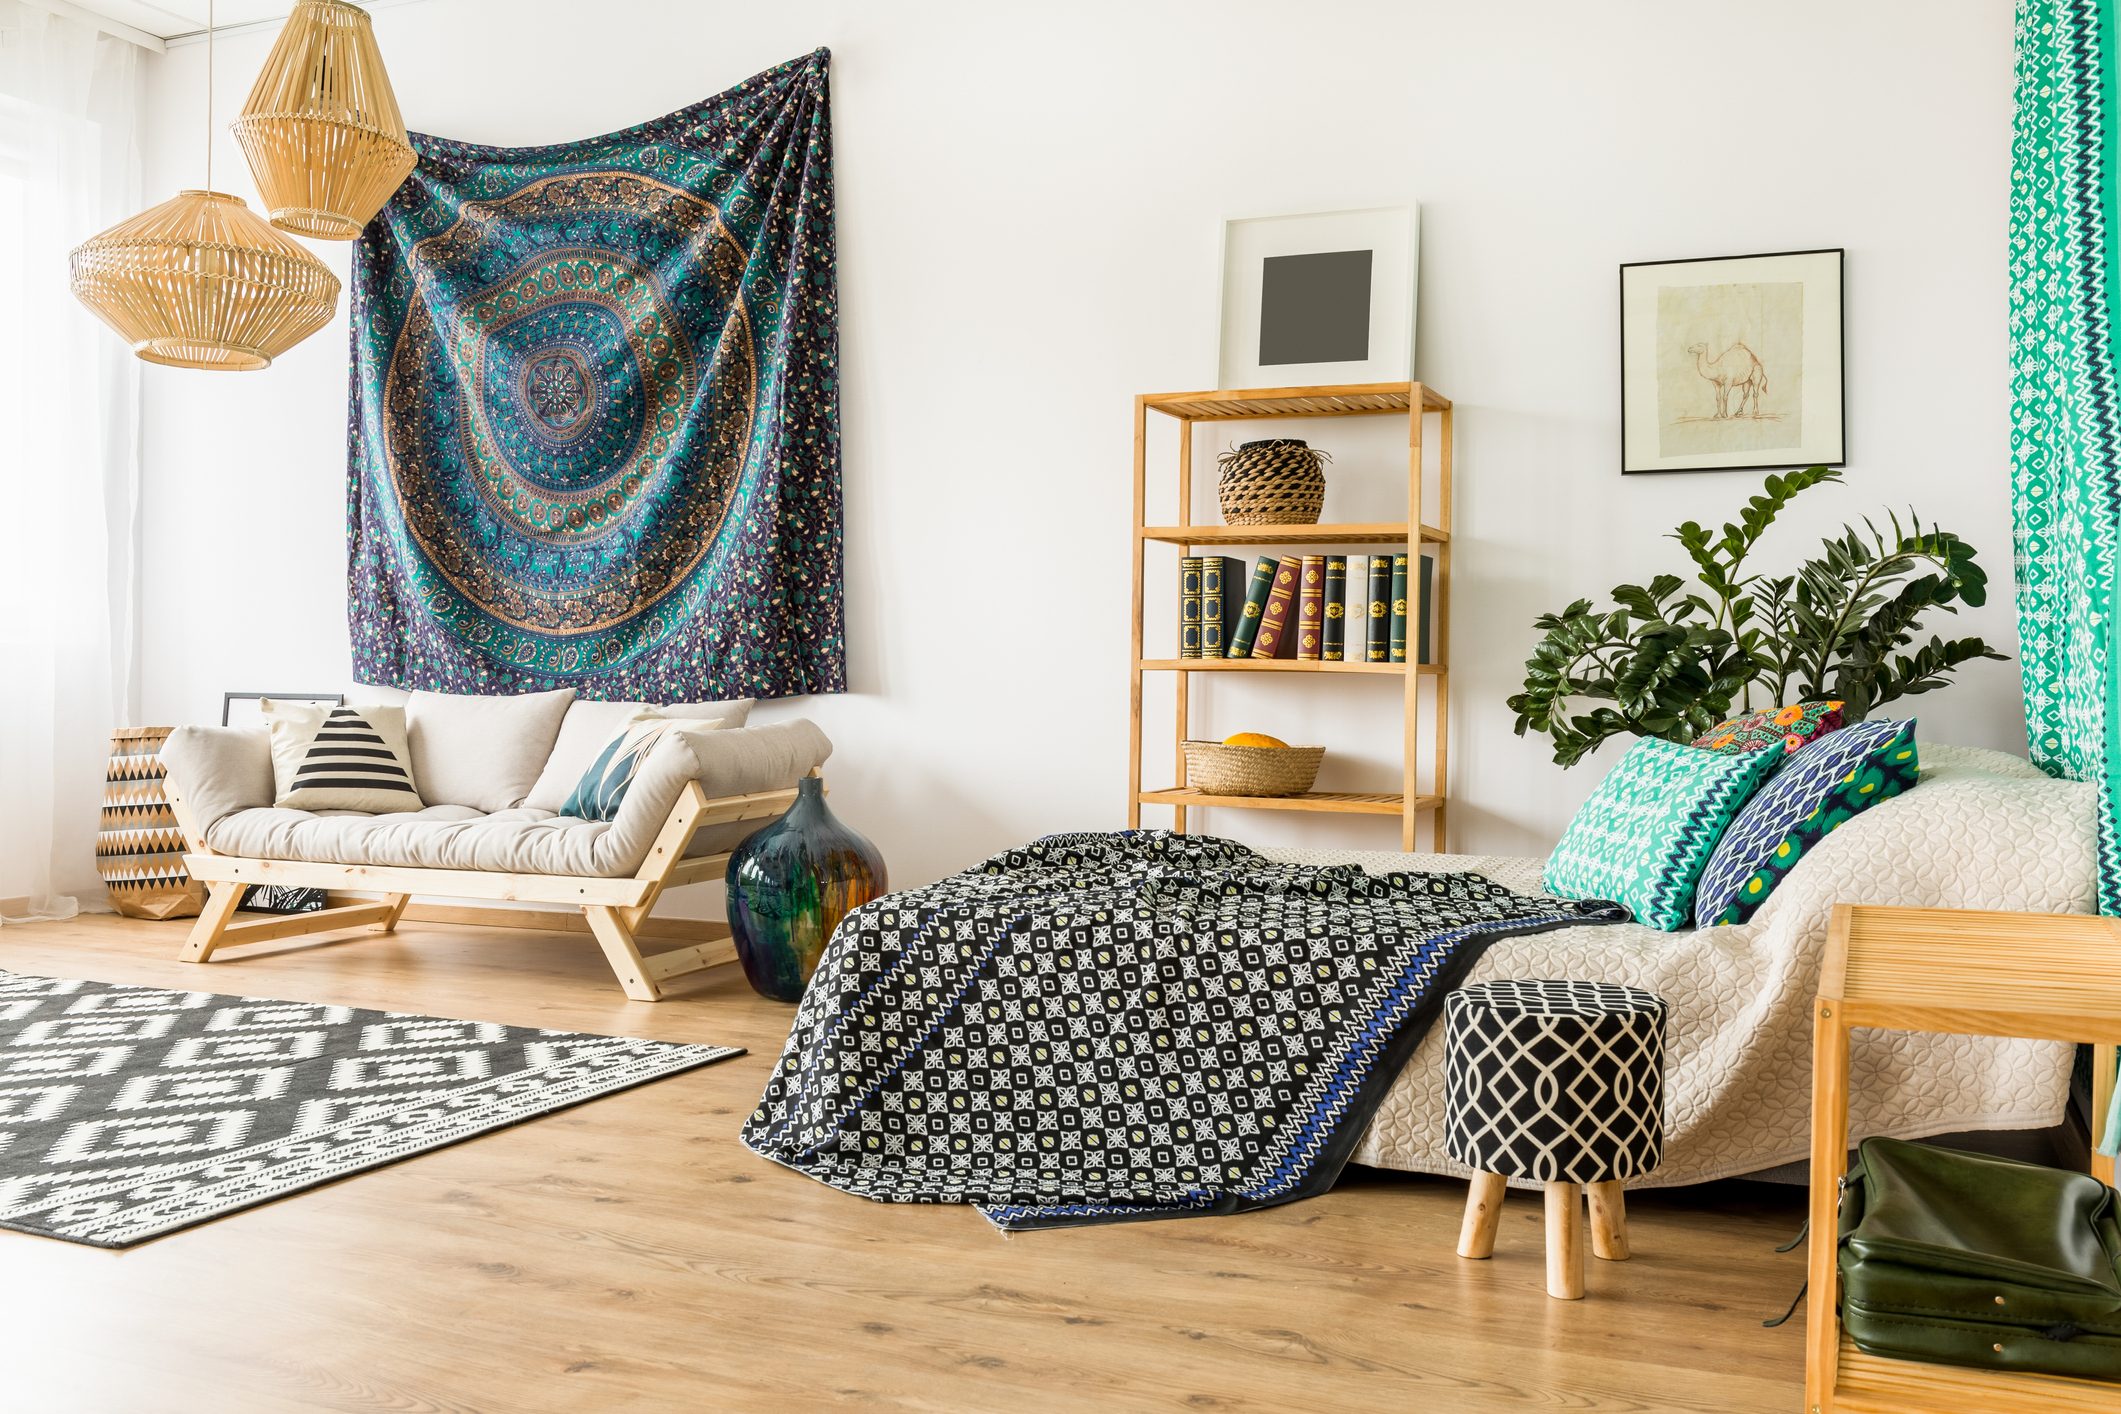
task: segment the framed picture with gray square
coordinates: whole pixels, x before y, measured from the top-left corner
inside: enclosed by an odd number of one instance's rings
[[[1837,248],[1744,256],[1633,263],[1621,265],[1622,472],[1784,469],[1846,463],[1843,313],[1843,250]]]
[[[1246,388],[1401,381],[1411,377],[1417,281],[1418,207],[1405,206],[1228,220],[1224,225],[1219,388]]]

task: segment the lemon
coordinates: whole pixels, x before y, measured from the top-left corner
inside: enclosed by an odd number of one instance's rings
[[[1279,748],[1286,749],[1288,744],[1280,739],[1263,733],[1241,732],[1226,738],[1223,744],[1233,746]]]

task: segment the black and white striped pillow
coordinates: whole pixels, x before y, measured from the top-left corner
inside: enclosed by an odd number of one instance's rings
[[[353,707],[265,700],[259,707],[270,726],[275,780],[275,804],[278,808],[389,813],[423,809],[412,773],[404,707],[375,704]]]

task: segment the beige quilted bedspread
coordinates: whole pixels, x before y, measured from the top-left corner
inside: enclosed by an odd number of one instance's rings
[[[1655,991],[1669,1002],[1667,1136],[1664,1165],[1640,1186],[1685,1184],[1756,1172],[1808,1156],[1811,1006],[1822,962],[1829,911],[1836,902],[2056,912],[2090,912],[2094,895],[2094,801],[2090,785],[2050,780],[2023,760],[2002,753],[1924,743],[1920,786],[1849,821],[1801,863],[1745,925],[1669,933],[1632,924],[1573,928],[1495,943],[1469,978],[1568,978],[1629,985]],[[1852,1136],[1916,1137],[1965,1130],[2045,1127],[2063,1117],[2070,1049],[2053,1043],[1858,1031],[1853,1048]],[[1436,1025],[1400,1075],[1353,1157],[1359,1163],[1418,1172],[1465,1175],[1444,1150],[1444,1027]],[[1301,863],[1357,863],[1374,873],[1394,868],[1473,870],[1520,891],[1540,893],[1540,860],[1497,857],[1269,849],[1270,857]]]

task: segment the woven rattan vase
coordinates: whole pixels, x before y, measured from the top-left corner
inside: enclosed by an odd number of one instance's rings
[[[158,920],[194,916],[199,913],[207,890],[189,877],[184,863],[185,839],[166,796],[165,771],[158,755],[172,727],[121,728],[113,733],[96,845],[97,866],[113,909],[125,916]]]
[[[1324,747],[1278,747],[1236,746],[1210,741],[1185,741],[1188,787],[1210,795],[1251,796],[1288,796],[1307,792],[1315,781],[1325,751]]]
[[[410,174],[417,162],[366,11],[343,0],[300,0],[283,28],[241,112],[230,127],[249,162],[272,226],[316,239],[353,240]]]
[[[1328,456],[1296,438],[1250,441],[1219,455],[1218,500],[1227,525],[1316,524],[1321,514],[1325,485],[1322,467]]]

